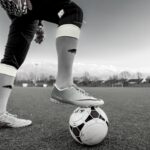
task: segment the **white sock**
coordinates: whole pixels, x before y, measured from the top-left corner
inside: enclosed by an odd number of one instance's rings
[[[12,89],[16,73],[16,69],[11,66],[3,64],[0,64],[0,114],[2,114],[6,112],[7,108],[8,99],[9,99]]]

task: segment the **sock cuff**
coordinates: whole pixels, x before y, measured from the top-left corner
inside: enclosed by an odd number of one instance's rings
[[[56,38],[60,37],[65,36],[73,37],[79,39],[80,35],[80,28],[77,26],[73,24],[65,24],[60,26],[59,26],[57,30],[56,37]]]
[[[17,69],[15,67],[5,64],[0,63],[0,74],[4,74],[10,76],[16,77],[17,71]]]

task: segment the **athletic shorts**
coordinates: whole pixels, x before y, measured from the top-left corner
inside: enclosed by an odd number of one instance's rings
[[[53,4],[51,1],[52,0],[40,0],[40,3],[39,0],[32,0],[33,6],[33,10],[29,12],[29,14],[28,15],[34,18],[41,20],[43,20],[54,23],[60,25],[58,26],[65,24],[73,24],[79,26],[77,27],[81,27],[83,18],[83,14],[82,10],[78,5],[73,2],[67,1],[69,2],[61,2]]]

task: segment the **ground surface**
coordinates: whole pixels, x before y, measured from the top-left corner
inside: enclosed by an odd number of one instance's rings
[[[109,118],[110,122],[109,133],[105,140],[100,144],[94,147],[88,147],[82,146],[74,141],[71,137],[68,128],[68,124],[69,116],[76,107],[64,106],[50,103],[48,99],[50,95],[51,88],[15,88],[11,96],[9,104],[9,108],[10,112],[17,114],[21,117],[32,119],[33,125],[29,127],[20,129],[0,129],[0,150],[150,150],[150,88],[86,88],[87,91],[98,97],[100,96],[105,99],[105,105],[103,109],[107,114]]]

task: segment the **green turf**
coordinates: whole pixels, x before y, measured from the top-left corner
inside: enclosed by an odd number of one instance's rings
[[[107,114],[110,121],[109,133],[105,140],[100,144],[96,146],[92,147],[86,147],[79,144],[74,141],[71,136],[68,129],[68,124],[69,116],[76,107],[54,104],[49,102],[48,98],[50,97],[51,88],[15,88],[11,96],[9,103],[9,108],[10,112],[17,114],[21,117],[28,118],[33,120],[33,125],[29,127],[25,128],[17,129],[0,129],[0,150],[150,150],[150,88],[87,88],[85,89],[95,96],[105,98],[105,106],[102,107]]]

